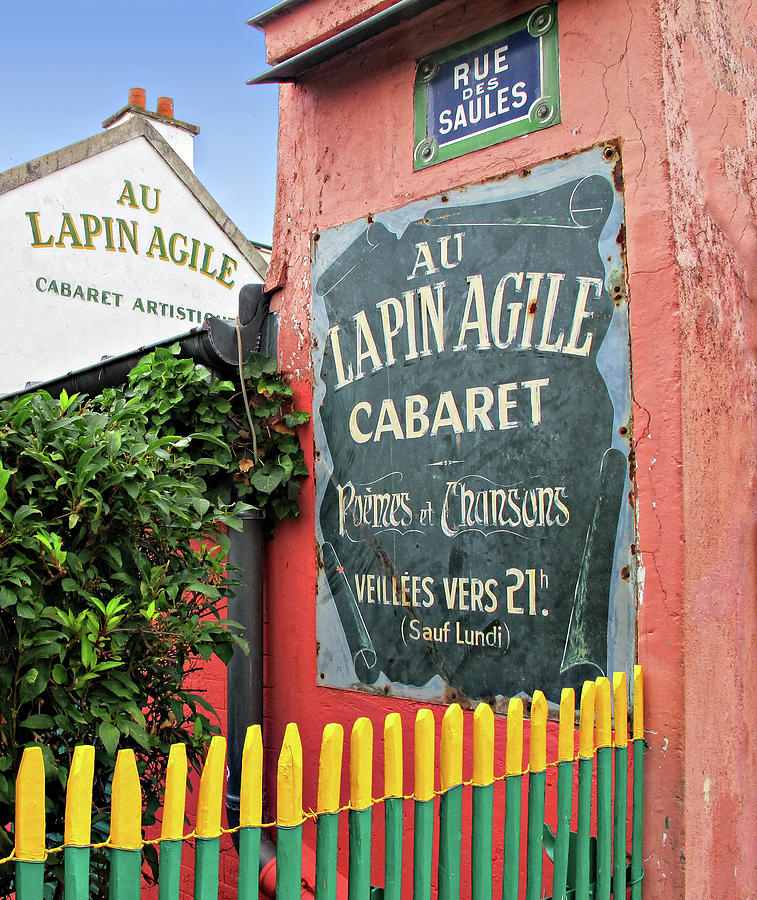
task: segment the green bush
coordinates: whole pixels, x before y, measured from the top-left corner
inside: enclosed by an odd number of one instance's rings
[[[221,527],[238,528],[245,501],[281,517],[297,514],[298,477],[307,473],[294,427],[308,417],[290,409],[291,389],[276,372],[276,361],[255,355],[245,369],[250,415],[240,393],[188,359],[180,359],[177,347],[155,351],[133,370],[128,385],[93,398],[29,394],[0,405],[0,823],[13,822],[14,778],[24,746],[42,745],[45,760],[49,843],[61,842],[65,789],[74,745],[88,743],[96,746],[95,833],[107,833],[109,778],[118,748],[131,747],[138,757],[148,824],[159,806],[163,767],[171,743],[184,741],[195,769],[215,725],[213,710],[201,694],[186,687],[186,677],[214,655],[227,664],[238,638],[219,612],[219,604],[234,580],[224,563],[228,540]],[[14,843],[10,824],[0,828],[0,854],[7,855]],[[0,889],[9,890],[7,871]]]

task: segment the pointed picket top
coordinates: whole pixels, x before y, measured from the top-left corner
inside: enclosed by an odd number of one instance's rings
[[[414,735],[414,799],[420,801],[427,801],[433,799],[434,795],[435,730],[435,722],[432,711],[428,709],[419,709],[416,715]]]
[[[323,731],[320,756],[317,798],[317,813],[333,813],[338,811],[340,803],[340,791],[342,768],[344,733],[343,725],[336,723],[331,723],[326,725]]]
[[[546,731],[548,712],[548,706],[545,696],[542,691],[536,690],[533,695],[530,716],[531,725],[529,743],[529,766],[531,772],[541,772],[546,770]]]
[[[94,745],[75,746],[68,778],[66,792],[64,836],[64,845],[78,847],[89,846],[91,839],[91,824],[95,750]]]
[[[592,681],[586,681],[583,685],[580,703],[579,748],[579,758],[593,758],[595,749],[594,736],[594,707],[596,691],[596,684]]]
[[[643,670],[641,665],[634,665],[634,672],[633,716],[633,736],[634,740],[644,740],[644,717]]]
[[[221,817],[223,801],[223,787],[225,771],[226,739],[220,736],[213,736],[202,771],[198,795],[196,825],[195,832],[199,838],[215,838],[221,836]]]
[[[363,810],[369,808],[372,804],[372,767],[373,745],[373,729],[372,722],[367,717],[361,717],[355,721],[352,730],[350,742],[350,807],[354,810]]]
[[[574,761],[575,752],[575,692],[573,688],[563,688],[561,693],[558,744],[558,761],[563,762]]]
[[[161,832],[161,840],[182,840],[184,833],[184,823],[188,767],[186,749],[184,744],[179,743],[171,745],[167,766]]]
[[[240,786],[240,827],[259,827],[262,823],[262,781],[263,755],[262,734],[260,725],[256,724],[247,728],[243,747]]]
[[[44,761],[41,747],[36,746],[24,748],[16,782],[15,817],[15,859],[22,861],[42,861],[45,857],[45,782]]]
[[[384,732],[384,768],[385,796],[399,798],[403,796],[403,746],[402,723],[399,713],[390,713],[385,717]]]
[[[616,672],[613,676],[613,695],[614,719],[615,745],[621,747],[627,746],[628,740],[628,711],[627,688],[627,678],[625,672]]]
[[[486,703],[481,701],[476,708],[473,718],[473,768],[472,783],[477,786],[488,786],[494,782],[494,738],[495,730],[493,709]]]
[[[596,679],[595,710],[597,748],[612,747],[611,687],[609,679],[603,676]]]
[[[110,845],[116,849],[135,850],[140,849],[142,845],[141,820],[142,804],[141,790],[134,751],[129,749],[118,750],[112,784]]]
[[[440,744],[440,789],[444,792],[462,783],[463,753],[463,713],[459,704],[453,703],[447,708],[442,721]]]
[[[511,698],[508,703],[507,722],[506,769],[506,776],[519,775],[523,773],[523,703],[521,698]]]
[[[292,827],[300,825],[303,821],[302,808],[303,761],[301,740],[296,724],[290,722],[286,728],[278,763],[277,780],[277,824],[281,827]]]

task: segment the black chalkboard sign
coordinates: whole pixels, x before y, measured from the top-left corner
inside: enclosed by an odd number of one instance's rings
[[[621,241],[623,217],[618,148],[609,144],[508,179],[472,186],[319,234],[313,268],[316,393],[317,531],[323,569],[319,585],[318,626],[320,684],[432,699],[506,697],[540,688],[556,702],[561,688],[633,662],[633,590],[629,581],[633,520],[629,504],[630,376],[627,305]]]

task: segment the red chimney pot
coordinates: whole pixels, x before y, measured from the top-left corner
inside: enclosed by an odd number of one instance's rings
[[[157,101],[157,113],[168,118],[173,118],[174,110],[173,99],[169,97],[159,97]]]
[[[129,105],[142,108],[146,108],[146,91],[142,88],[132,88],[129,92]]]

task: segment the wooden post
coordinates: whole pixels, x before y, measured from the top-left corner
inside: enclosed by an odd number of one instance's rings
[[[414,847],[413,870],[413,900],[430,900],[433,844],[434,810],[434,799],[435,724],[432,712],[427,709],[422,709],[417,712],[415,724],[414,763]]]
[[[403,744],[401,716],[397,713],[391,713],[386,716],[384,730],[384,765],[385,823],[385,873],[384,900],[400,900],[402,885],[403,825]]]
[[[338,812],[340,801],[340,787],[342,767],[344,731],[341,724],[326,724],[323,731],[319,764],[317,803],[318,820],[317,825],[316,889],[316,900],[336,900],[337,882]]]
[[[184,828],[185,803],[188,767],[185,744],[174,744],[170,748],[166,774],[159,855],[159,900],[178,900],[180,891],[180,878]]]
[[[221,823],[221,814],[223,803],[223,785],[225,770],[226,742],[224,737],[216,736],[212,738],[201,776],[198,797],[196,830],[194,894],[196,900],[213,900],[218,894]]]
[[[520,698],[511,698],[508,705],[507,724],[505,799],[505,823],[503,873],[503,900],[518,900],[519,892],[521,806],[522,773],[523,765],[523,704]]]
[[[463,714],[460,705],[455,703],[447,708],[442,723],[440,747],[440,788],[442,792],[440,804],[439,854],[438,873],[438,900],[459,900],[460,892],[461,847],[462,837],[462,767],[463,745]]]
[[[613,894],[615,898],[626,898],[627,806],[628,774],[628,716],[627,681],[625,673],[614,673],[613,680],[615,743],[614,759],[615,765],[614,808],[613,886]]]
[[[471,859],[471,878],[472,900],[492,900],[492,858],[494,779],[494,712],[487,703],[482,702],[478,704],[473,716],[473,765]]]
[[[27,747],[23,752],[16,782],[15,815],[15,872],[17,900],[42,900],[43,894],[45,847],[45,781],[43,756],[41,747]]]
[[[594,734],[594,706],[596,687],[594,682],[588,681],[583,684],[580,706],[579,745],[578,808],[576,851],[576,900],[590,900],[590,845],[591,823],[591,801],[593,766],[593,760],[595,751]]]
[[[261,726],[256,724],[247,728],[243,747],[240,786],[239,876],[237,893],[239,900],[255,900],[259,895],[259,879],[258,875],[260,852],[262,817],[262,806],[263,752]]]
[[[302,746],[297,726],[291,722],[286,729],[279,758],[277,777],[277,827],[276,886],[276,897],[285,900],[294,900],[301,896],[302,854],[302,783],[303,775]]]
[[[574,770],[575,742],[575,691],[571,688],[564,688],[561,693],[558,746],[557,817],[557,829],[555,843],[552,895],[553,900],[567,900],[567,880],[572,810],[572,797]]]
[[[66,795],[64,836],[64,900],[89,900],[91,824],[93,783],[94,773],[95,749],[92,745],[75,746],[67,784]]]
[[[118,752],[113,779],[111,801],[111,824],[110,843],[111,847],[110,884],[110,900],[138,900],[141,894],[142,833],[141,828],[142,797],[135,757],[132,750],[123,749]]]
[[[361,717],[353,725],[350,743],[350,798],[349,825],[349,900],[369,900],[370,894],[372,810],[372,772],[373,730],[371,721],[365,717]]]
[[[540,900],[541,896],[543,860],[543,841],[546,779],[546,727],[548,712],[547,702],[543,692],[536,690],[533,695],[531,710],[531,724],[529,748],[529,784],[527,840],[527,867],[526,900]]]

